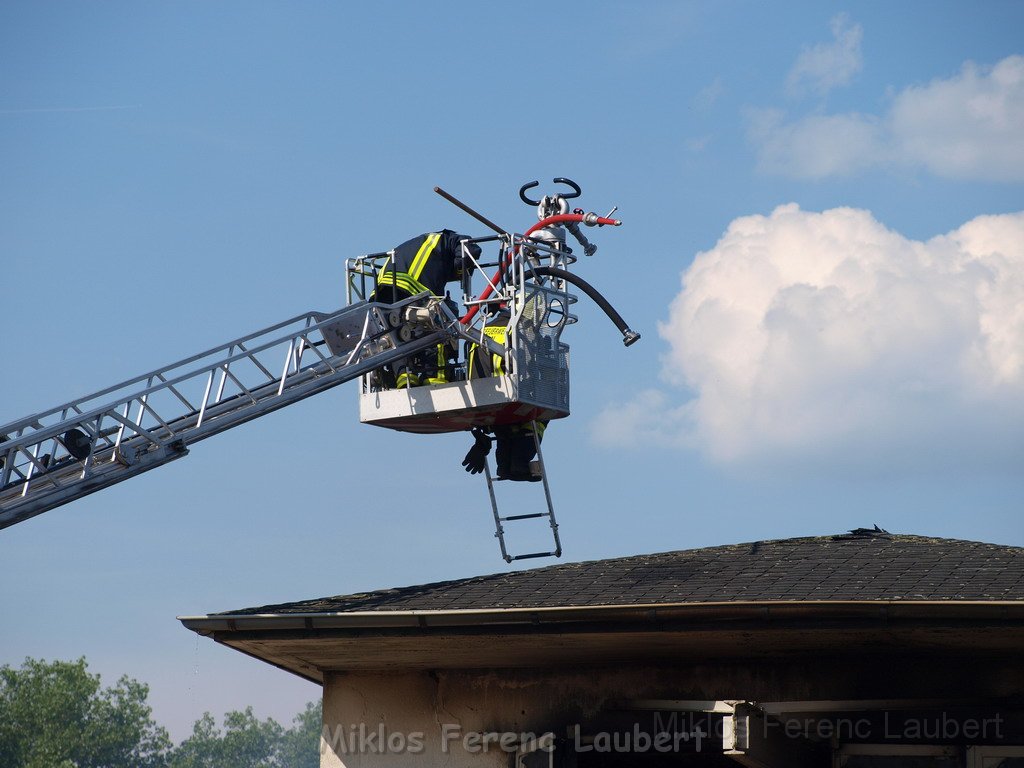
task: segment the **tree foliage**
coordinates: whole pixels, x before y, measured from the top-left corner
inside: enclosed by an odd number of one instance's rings
[[[224,733],[217,729],[214,718],[207,712],[195,723],[192,735],[177,748],[171,763],[172,768],[278,768],[273,759],[274,747],[284,731],[272,718],[260,723],[249,706],[244,712],[231,712],[224,715]]]
[[[112,687],[102,689],[99,676],[89,674],[84,657],[75,662],[47,661],[27,659],[21,668],[0,667],[0,766],[15,768],[316,768],[319,764],[319,745],[321,730],[321,703],[311,701],[287,729],[270,718],[260,721],[250,708],[225,714],[222,730],[209,712],[194,724],[192,734],[175,748],[165,730],[154,722],[147,702],[148,686],[124,676]]]
[[[27,768],[161,768],[170,743],[167,732],[152,720],[150,708],[146,702],[148,686],[124,676],[113,687],[102,689],[99,676],[89,674],[84,657],[74,662],[47,662],[27,658],[22,668],[0,667],[0,765]]]
[[[304,711],[295,716],[292,727],[285,732],[280,744],[279,760],[282,767],[293,768],[320,768],[320,741],[323,728],[322,702],[318,701],[307,703]]]
[[[317,768],[319,764],[319,746],[321,731],[321,704],[310,702],[304,711],[295,717],[293,727],[286,729],[272,719],[261,721],[256,718],[251,707],[241,712],[229,712],[224,716],[223,731],[219,730],[213,717],[208,712],[194,724],[192,735],[180,744],[170,757],[169,768]]]

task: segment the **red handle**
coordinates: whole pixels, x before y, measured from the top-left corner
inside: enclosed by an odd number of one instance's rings
[[[552,225],[573,222],[584,222],[585,214],[568,213],[554,215],[539,221],[527,230],[523,237],[528,237],[538,230]],[[492,294],[502,275],[508,267],[508,258],[503,258],[498,270],[478,297],[478,300],[485,300]],[[469,324],[478,312],[481,305],[477,304],[472,307],[460,318],[460,322],[465,325]],[[621,221],[604,217],[596,217],[596,225],[620,226]],[[517,254],[520,246],[514,246],[513,255]]]

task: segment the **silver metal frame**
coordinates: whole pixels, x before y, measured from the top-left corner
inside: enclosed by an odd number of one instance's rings
[[[577,299],[560,280],[526,274],[532,266],[549,265],[565,269],[576,260],[564,247],[564,230],[550,227],[533,239],[511,234],[479,239],[499,243],[499,260],[494,264],[473,257],[468,246],[473,240],[463,241],[463,252],[483,279],[508,254],[515,254],[510,270],[504,270],[491,298],[477,300],[470,278],[463,282],[463,303],[469,307],[501,302],[511,309],[511,330],[504,345],[495,344],[483,331],[488,318],[486,305],[466,328],[441,299],[425,293],[393,304],[367,301],[381,267],[395,255],[393,251],[345,260],[347,307],[331,313],[308,312],[24,419],[0,426],[0,529],[187,455],[191,444],[361,376],[363,398],[375,391],[369,373],[434,345],[462,338],[506,359],[507,376],[490,396],[496,404],[543,400],[537,382],[546,380],[558,403],[533,402],[546,419],[568,415],[568,346],[560,342],[561,331],[578,320],[570,311]],[[547,511],[507,516],[499,514],[489,467],[485,473],[500,548],[505,561],[561,555],[561,546],[539,438],[534,434]],[[553,550],[511,556],[506,546],[504,526],[511,521],[546,518],[553,536]],[[458,382],[468,391],[484,380]]]
[[[473,256],[469,246],[478,240],[468,239],[462,242],[464,260],[472,264],[476,282],[467,276],[462,285],[464,307],[480,307],[469,327],[458,327],[458,335],[503,356],[507,375],[495,379],[497,386],[487,386],[488,380],[468,380],[468,370],[448,384],[382,391],[377,382],[363,375],[359,417],[365,423],[408,431],[429,431],[424,422],[436,417],[443,420],[437,431],[453,431],[488,425],[486,414],[490,406],[517,405],[534,409],[537,418],[557,418],[569,415],[569,347],[560,340],[563,329],[579,320],[570,310],[577,300],[562,280],[527,274],[532,267],[551,266],[566,269],[577,260],[566,248],[563,229],[542,230],[534,239],[510,233],[478,239],[480,245],[498,242],[498,258],[492,262]],[[540,442],[534,432],[546,510],[505,516],[499,512],[493,477],[487,461],[484,474],[499,546],[504,561],[561,556],[562,549]],[[346,261],[348,301],[360,301],[371,295],[378,275],[394,256],[394,251],[371,254]],[[505,537],[508,523],[545,518],[553,536],[551,550],[512,555]],[[498,348],[483,331],[490,317],[486,307],[496,301],[507,306],[511,315],[505,346]],[[508,254],[516,254],[508,269],[502,270],[500,279],[492,284],[491,274]],[[489,284],[494,292],[484,300],[478,298]]]
[[[577,260],[572,254],[561,250],[556,244],[525,238],[521,235],[506,234],[500,237],[480,238],[481,242],[497,240],[503,253],[512,246],[519,253],[511,266],[511,278],[496,284],[494,293],[483,301],[476,297],[489,283],[486,271],[497,266],[501,258],[493,262],[474,258],[467,246],[478,241],[470,239],[463,242],[463,254],[473,265],[480,291],[475,291],[472,281],[463,282],[463,306],[470,307],[502,302],[512,313],[511,330],[505,346],[496,345],[483,331],[489,317],[483,306],[467,327],[456,321],[450,335],[473,342],[510,361],[511,403],[523,399],[539,406],[550,406],[564,416],[569,414],[568,385],[568,346],[560,342],[560,335],[563,329],[579,320],[570,309],[578,300],[561,282],[544,276],[526,279],[526,271],[533,266],[549,265],[566,268]],[[520,385],[528,371],[518,369],[539,357],[522,338],[523,328],[534,322],[538,304],[543,308],[556,307],[550,314],[562,317],[557,328],[550,326],[544,335],[566,359],[563,403],[549,403],[528,397],[520,398]],[[346,294],[350,302],[363,301],[374,290],[377,275],[393,256],[393,252],[381,252],[346,260]],[[401,429],[393,423],[404,414],[413,415],[409,405],[400,398],[388,398],[385,402],[363,403],[360,416],[364,422]],[[379,391],[379,384],[364,375],[361,390],[364,396]],[[376,419],[371,416],[373,409],[396,406]],[[465,381],[467,372],[459,366],[455,381]],[[421,399],[420,407],[429,410],[432,406]]]
[[[328,314],[308,312],[46,411],[0,427],[0,529],[186,455],[193,443],[353,379],[383,365],[449,338],[457,321],[446,308],[421,295],[393,305],[362,302]],[[426,308],[419,320],[422,336],[403,341],[391,319],[407,314],[408,307]],[[72,430],[79,432],[89,444],[68,448]]]

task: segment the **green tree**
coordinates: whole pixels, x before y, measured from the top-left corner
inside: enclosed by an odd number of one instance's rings
[[[193,733],[175,749],[170,759],[169,768],[317,768],[319,764],[319,746],[321,730],[321,704],[310,702],[304,711],[295,717],[293,727],[285,729],[271,718],[261,721],[256,718],[251,707],[241,712],[235,710],[224,715],[223,732],[218,728],[212,714],[206,713],[194,724]]]
[[[192,735],[180,744],[174,752],[171,762],[171,768],[278,768],[276,751],[284,730],[277,722],[270,718],[261,722],[254,715],[249,706],[244,712],[232,711],[224,715],[224,733],[217,728],[214,718],[207,712],[195,723]]]
[[[279,761],[282,768],[320,768],[320,742],[322,730],[322,701],[308,702],[304,711],[295,716],[292,727],[285,731],[280,743]]]
[[[221,731],[208,712],[194,724],[192,735],[174,749],[165,730],[153,722],[147,701],[148,686],[124,676],[113,687],[102,688],[99,675],[89,675],[85,658],[72,662],[34,660],[29,657],[20,668],[0,667],[0,768],[316,768],[319,764],[319,744],[321,731],[321,703],[311,701],[287,730],[271,718],[259,721],[251,709],[226,713]]]
[[[167,733],[152,720],[150,708],[146,702],[148,686],[124,676],[112,688],[101,688],[100,676],[89,674],[84,657],[75,662],[47,661],[27,658],[21,668],[0,667],[0,765],[24,768],[163,768],[170,744]]]

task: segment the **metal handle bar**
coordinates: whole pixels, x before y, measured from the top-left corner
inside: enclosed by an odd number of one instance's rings
[[[553,179],[553,183],[563,183],[569,186],[573,189],[573,193],[561,195],[562,198],[567,200],[579,197],[582,192],[580,186],[570,179],[563,177],[558,177]],[[521,200],[528,205],[533,206],[538,206],[541,202],[532,200],[525,195],[526,191],[535,187],[539,186],[539,181],[536,180],[523,185],[520,189],[519,193]]]
[[[520,199],[526,204],[532,206],[538,206],[540,201],[534,201],[528,198],[525,193],[529,189],[539,186],[539,181],[537,180],[524,184],[519,191]]]
[[[621,226],[620,220],[597,216],[596,214],[560,214],[548,217],[534,224],[524,233],[523,238],[528,240],[534,232],[549,226],[570,222],[581,222],[590,226],[599,225]],[[479,300],[487,299],[494,291],[499,284],[505,271],[509,266],[512,260],[519,252],[519,246],[515,244],[503,258],[500,269],[490,280],[478,297]],[[479,306],[473,306],[459,320],[464,325],[468,325],[478,312]]]
[[[555,183],[563,183],[573,188],[574,192],[571,194],[564,194],[560,196],[566,200],[576,198],[581,195],[581,190],[580,186],[570,179],[563,177],[558,177],[552,180]]]

